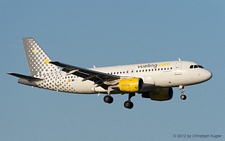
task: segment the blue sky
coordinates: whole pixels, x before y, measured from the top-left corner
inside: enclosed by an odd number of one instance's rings
[[[221,0],[213,1],[206,0],[202,1],[167,0],[157,1],[105,1],[101,0],[91,1],[77,1],[67,0],[43,1],[23,0],[19,1],[11,0],[4,1],[0,1],[0,15],[1,19],[0,26],[0,46],[1,50],[0,61],[2,65],[0,72],[0,90],[0,140],[5,141],[21,140],[26,141],[47,141],[51,140],[58,141],[65,140],[69,141],[80,140],[86,141],[95,140],[106,140],[110,141],[121,140],[135,141],[140,140],[175,140],[173,134],[198,134],[209,135],[213,134],[223,135],[216,140],[225,140],[225,112],[224,108],[225,90],[224,84],[225,76],[224,56],[225,48],[225,2]],[[115,95],[113,104],[109,105],[103,102],[104,95],[83,95],[69,94],[33,88],[17,84],[17,78],[7,75],[6,72],[16,72],[25,74],[29,73],[22,42],[22,37],[33,37],[42,47],[52,59],[82,67],[117,65],[140,63],[181,59],[198,62],[213,73],[213,77],[210,81],[197,85],[186,87],[185,92],[187,96],[187,101],[180,100],[180,93],[178,88],[174,88],[174,96],[172,100],[164,102],[157,102],[146,99],[142,99],[140,95],[133,96],[134,107],[131,111],[123,108],[123,104],[127,99],[127,95]],[[192,140],[199,140],[199,138],[192,138]],[[212,138],[207,138],[203,140],[212,140]]]

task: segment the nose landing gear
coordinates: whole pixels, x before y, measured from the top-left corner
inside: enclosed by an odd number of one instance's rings
[[[181,94],[180,98],[183,100],[186,100],[187,97],[184,93],[185,89],[184,91],[184,86],[182,85],[179,86]]]

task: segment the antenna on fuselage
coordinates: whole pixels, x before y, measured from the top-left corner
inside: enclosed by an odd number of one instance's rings
[[[180,60],[182,59],[178,58],[179,61],[182,61]]]

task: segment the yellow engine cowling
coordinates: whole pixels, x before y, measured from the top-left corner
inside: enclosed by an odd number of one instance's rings
[[[164,101],[172,99],[173,95],[173,89],[171,88],[158,88],[151,90],[152,91],[142,93],[142,97],[145,98],[150,98],[151,100],[160,101]]]
[[[128,93],[134,93],[142,90],[143,84],[143,80],[140,78],[127,78],[119,80],[119,82],[118,86],[120,91]]]

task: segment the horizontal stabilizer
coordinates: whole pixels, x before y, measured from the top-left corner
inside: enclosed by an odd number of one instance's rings
[[[20,78],[30,81],[41,81],[44,79],[36,78],[31,76],[21,75],[23,74],[11,73],[7,73],[7,74],[18,77],[19,78]]]

